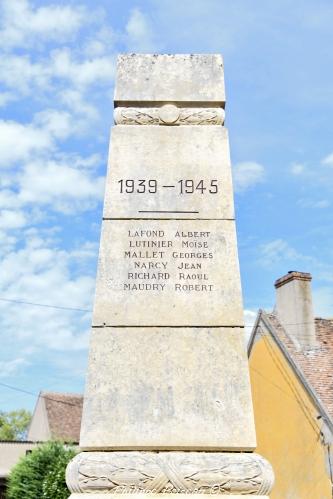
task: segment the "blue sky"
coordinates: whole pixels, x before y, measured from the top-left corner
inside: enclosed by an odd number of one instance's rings
[[[333,3],[329,0],[264,2],[257,0],[81,0],[70,1],[0,0],[0,219],[0,382],[37,394],[40,389],[79,392],[83,390],[94,287],[109,134],[112,118],[112,101],[116,56],[118,52],[222,53],[225,61],[227,101],[226,124],[230,131],[241,272],[247,322],[251,322],[258,308],[272,309],[274,302],[273,281],[290,270],[311,271],[316,315],[333,317],[333,124]],[[0,386],[0,411],[21,407],[33,408],[35,397]],[[81,309],[77,311],[13,303],[1,300],[14,300]]]

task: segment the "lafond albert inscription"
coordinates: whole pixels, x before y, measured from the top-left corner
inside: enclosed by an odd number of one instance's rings
[[[210,275],[205,262],[214,258],[213,250],[210,246],[210,231],[170,230],[132,229],[127,230],[127,239],[128,245],[124,252],[124,262],[126,269],[126,274],[123,286],[124,291],[165,291],[168,287],[177,292],[195,292],[200,291],[211,292],[214,286],[210,281]]]
[[[128,292],[157,291],[163,292],[168,289],[177,292],[210,292],[215,288],[210,279],[210,273],[205,262],[214,258],[214,254],[210,238],[210,231],[186,230],[177,230],[171,227],[166,230],[150,228],[148,223],[146,228],[142,229],[136,226],[127,230],[126,234],[121,235],[122,240],[126,241],[123,253],[123,261],[119,262],[123,271],[122,283],[116,282],[111,278],[110,285]],[[176,210],[178,196],[213,196],[219,192],[219,181],[215,179],[181,179],[166,185],[155,178],[145,179],[123,178],[115,181],[118,185],[120,195],[127,194],[149,196],[159,196],[162,189],[169,189],[173,190],[172,204],[156,210],[142,210],[138,209],[138,213],[195,213],[199,214],[199,211]],[[145,205],[150,204],[145,200]]]
[[[237,254],[235,250],[236,238],[234,221],[227,220],[175,219],[165,220],[155,218],[148,219],[132,219],[104,220],[99,261],[94,318],[94,325],[157,325],[171,325],[220,326],[225,324],[237,326],[241,325],[242,309],[240,287],[234,286],[235,276],[239,277]],[[184,312],[190,308],[190,315]]]

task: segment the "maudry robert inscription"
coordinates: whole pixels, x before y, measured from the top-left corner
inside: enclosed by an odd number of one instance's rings
[[[210,282],[209,273],[207,269],[206,261],[214,258],[213,252],[210,246],[210,231],[198,231],[135,229],[129,229],[127,235],[128,247],[124,250],[125,278],[123,285],[124,291],[163,291],[168,287],[172,287],[175,292],[193,292],[202,291],[209,292],[213,290],[213,286]]]
[[[235,251],[236,237],[234,223],[224,220],[180,219],[176,220],[146,219],[104,220],[100,252],[94,316],[95,324],[120,325],[156,325],[156,319],[162,324],[180,326],[191,321],[190,325],[201,326],[222,326],[227,322],[239,326],[242,307],[240,290],[234,286],[235,276],[239,276],[237,255]],[[191,307],[191,316],[184,314],[185,307]]]

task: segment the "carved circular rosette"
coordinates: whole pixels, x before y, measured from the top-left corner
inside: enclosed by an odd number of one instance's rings
[[[167,104],[160,107],[145,108],[143,107],[117,107],[114,111],[114,120],[116,125],[160,125],[164,126],[187,125],[223,125],[225,116],[225,112],[223,108],[218,107],[214,108],[179,108],[173,104]]]
[[[73,493],[158,493],[191,493],[231,495],[268,495],[274,483],[274,475],[270,464],[258,454],[252,453],[176,452],[144,452],[132,451],[124,452],[83,452],[77,455],[67,466],[66,479],[69,490]]]
[[[180,109],[176,106],[172,104],[166,104],[159,108],[159,118],[163,123],[168,125],[175,124],[179,119],[180,113]]]

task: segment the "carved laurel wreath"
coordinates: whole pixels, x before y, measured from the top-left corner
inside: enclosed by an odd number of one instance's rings
[[[223,108],[179,108],[172,104],[168,104],[161,107],[149,108],[117,107],[114,112],[114,119],[116,124],[121,125],[223,125],[225,114]]]
[[[134,452],[84,452],[75,457],[68,465],[66,478],[68,487],[72,493],[126,493],[141,492],[170,493],[174,492],[183,493],[201,493],[255,495],[265,495],[269,493],[272,487],[274,479],[273,472],[270,464],[259,455],[250,453],[217,453],[195,452]]]

